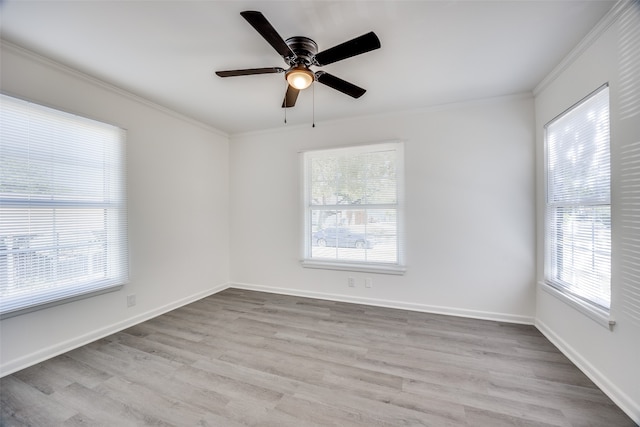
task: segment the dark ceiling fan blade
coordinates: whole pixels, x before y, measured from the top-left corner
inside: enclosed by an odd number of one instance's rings
[[[326,65],[351,57],[377,49],[381,47],[380,41],[374,32],[370,32],[363,35],[333,47],[323,51],[315,55],[315,61],[320,66]]]
[[[294,53],[261,12],[255,11],[244,11],[240,13],[254,28],[282,57],[295,57]]]
[[[227,77],[240,76],[260,74],[281,73],[285,71],[283,68],[277,67],[267,67],[263,68],[243,69],[236,70],[222,71],[217,71],[214,73],[220,77]]]
[[[288,84],[286,93],[283,101],[282,108],[287,108],[295,106],[296,101],[300,90],[294,88]]]
[[[332,88],[348,95],[354,98],[358,98],[362,96],[366,91],[366,90],[355,85],[323,71],[317,71],[316,74],[316,80],[320,83],[324,84]]]

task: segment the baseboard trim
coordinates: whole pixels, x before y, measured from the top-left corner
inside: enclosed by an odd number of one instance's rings
[[[614,384],[601,372],[590,363],[577,351],[563,339],[556,334],[543,322],[537,319],[535,325],[542,334],[548,339],[590,379],[623,411],[637,424],[640,425],[640,405],[623,392]]]
[[[534,325],[534,318],[527,316],[482,311],[440,306],[404,302],[400,301],[386,300],[371,298],[358,297],[350,295],[336,294],[287,288],[266,286],[254,284],[232,282],[229,287],[248,290],[279,294],[312,298],[334,301],[346,302],[360,304],[413,311],[454,316],[519,324]]]
[[[110,335],[178,308],[222,291],[229,287],[229,283],[225,283],[191,295],[170,303],[126,319],[72,339],[42,349],[19,358],[0,365],[0,377],[8,375],[64,353]]]

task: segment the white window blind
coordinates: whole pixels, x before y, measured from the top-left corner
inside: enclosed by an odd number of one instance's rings
[[[640,126],[640,44],[640,3],[636,3],[633,7],[626,8],[620,18],[620,29],[618,33],[619,83],[619,117],[617,133],[621,137],[614,146],[619,146],[619,150],[613,161],[613,170],[619,172],[618,205],[614,204],[614,221],[618,219],[620,226],[620,237],[614,236],[614,263],[619,269],[619,283],[613,282],[618,291],[613,303],[619,302],[622,313],[638,327],[640,327]]]
[[[128,278],[128,261],[124,131],[116,127],[2,95],[0,110],[0,314],[4,317],[61,301],[102,292],[124,284]]]
[[[640,141],[626,144],[622,147],[620,155],[620,198],[619,215],[622,231],[619,242],[620,288],[619,298],[622,302],[621,306],[622,310],[636,325],[640,326]],[[635,117],[635,120],[640,120],[640,117]]]
[[[611,176],[609,128],[609,86],[604,86],[556,118],[546,126],[546,175],[547,181],[545,239],[545,278],[547,283],[588,303],[606,310],[610,308],[611,278],[611,213],[610,198]]]
[[[402,187],[403,162],[402,143],[397,142],[307,152],[303,153],[305,191],[304,209],[305,221],[305,260],[308,266],[318,266],[310,261],[324,262],[329,268],[342,266],[357,270],[359,266],[377,267],[387,273],[402,273],[402,253],[401,249]]]

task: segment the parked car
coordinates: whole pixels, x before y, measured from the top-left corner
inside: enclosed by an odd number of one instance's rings
[[[351,232],[348,228],[342,227],[331,227],[315,232],[312,240],[313,244],[319,246],[338,247],[366,249],[371,249],[375,242],[369,237],[362,233]]]

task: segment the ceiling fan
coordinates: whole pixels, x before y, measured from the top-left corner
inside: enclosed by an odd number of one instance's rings
[[[381,47],[380,41],[374,32],[370,32],[318,53],[318,47],[315,41],[307,37],[300,36],[290,37],[285,42],[261,12],[255,11],[245,11],[240,13],[254,28],[283,58],[289,68],[273,67],[231,70],[227,71],[215,71],[219,77],[229,77],[261,74],[284,73],[288,84],[282,107],[286,108],[295,106],[299,92],[309,86],[316,81],[355,98],[362,96],[366,90],[321,70],[313,72],[309,67],[314,66],[323,66],[377,49]]]

